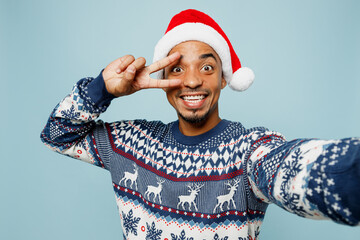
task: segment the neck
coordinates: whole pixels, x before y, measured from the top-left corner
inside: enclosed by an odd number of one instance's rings
[[[207,132],[216,126],[221,120],[218,114],[217,110],[214,114],[212,114],[207,118],[203,121],[198,123],[191,123],[187,121],[180,117],[179,118],[179,128],[180,132],[186,136],[196,136]]]

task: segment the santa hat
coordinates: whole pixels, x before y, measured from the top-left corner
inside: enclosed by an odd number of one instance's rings
[[[155,47],[154,56],[154,62],[155,62],[167,56],[171,49],[182,42],[193,40],[200,41],[205,43],[212,47],[219,56],[222,62],[222,69],[224,78],[230,87],[234,90],[243,91],[250,87],[254,80],[254,74],[252,70],[246,67],[242,67],[240,61],[233,48],[227,36],[216,22],[209,16],[204,13],[197,10],[189,9],[179,13],[172,18],[166,31],[164,36],[159,41]],[[163,70],[161,70],[159,76],[163,77]]]

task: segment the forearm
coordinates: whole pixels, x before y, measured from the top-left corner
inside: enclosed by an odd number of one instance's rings
[[[97,165],[101,165],[96,152],[96,148],[92,131],[95,128],[96,124],[95,120],[99,117],[100,113],[104,112],[109,105],[112,98],[113,98],[108,92],[107,94],[102,76],[101,74],[96,78],[86,78],[79,81],[74,87],[70,95],[64,98],[55,108],[50,116],[46,125],[41,134],[41,140],[51,149],[57,152],[89,162]]]
[[[329,218],[337,222],[353,225],[359,224],[360,219],[359,204],[357,204],[360,198],[360,189],[359,184],[360,180],[359,165],[360,161],[359,150],[359,139],[347,139],[336,141],[327,141],[306,139],[280,143],[279,146],[274,146],[258,143],[257,147],[253,149],[248,167],[249,173],[249,179],[254,193],[263,201],[275,203],[285,209],[298,215],[305,217],[322,219]],[[347,176],[348,182],[342,182],[342,175]],[[334,147],[336,152],[339,148],[340,154],[332,154]],[[334,178],[334,168],[339,169],[336,173]],[[280,142],[273,139],[272,142]]]

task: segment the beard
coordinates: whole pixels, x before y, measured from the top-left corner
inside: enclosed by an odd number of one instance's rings
[[[181,118],[187,122],[192,124],[201,125],[208,117],[210,113],[210,108],[206,113],[200,116],[196,114],[196,111],[193,112],[195,113],[191,116],[185,116],[178,112],[178,114]]]

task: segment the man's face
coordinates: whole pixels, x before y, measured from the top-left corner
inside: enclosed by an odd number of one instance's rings
[[[218,119],[218,101],[221,89],[226,86],[226,82],[222,76],[221,60],[215,51],[208,45],[202,42],[196,41],[187,41],[177,45],[171,50],[169,54],[176,52],[181,54],[179,61],[165,68],[165,78],[170,79],[174,78],[182,80],[182,86],[175,88],[170,88],[164,89],[167,94],[168,100],[177,112],[180,118],[190,123],[202,123],[206,120],[211,119]]]

